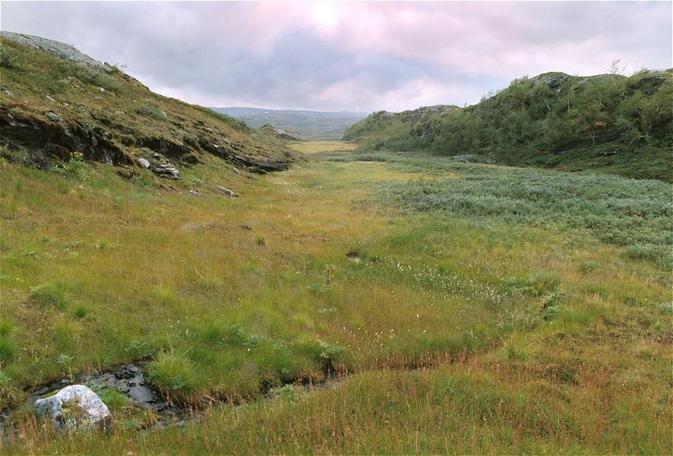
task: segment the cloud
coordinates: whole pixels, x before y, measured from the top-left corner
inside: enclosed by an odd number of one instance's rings
[[[671,4],[634,2],[464,3],[336,3],[324,2],[212,3],[139,3],[1,2],[0,7],[2,29],[45,36],[72,44],[99,60],[125,64],[127,71],[161,93],[206,105],[236,105],[333,110],[401,110],[427,104],[462,104],[476,102],[487,91],[504,87],[512,78],[554,70],[575,74],[605,73],[613,60],[620,59],[630,72],[644,67],[657,68],[671,67]]]

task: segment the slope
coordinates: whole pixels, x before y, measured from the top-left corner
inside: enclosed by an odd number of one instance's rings
[[[592,169],[638,178],[654,178],[673,181],[673,76],[671,71],[643,71],[628,77],[613,74],[584,77],[569,76],[563,73],[546,73],[533,78],[524,78],[513,81],[509,87],[475,105],[460,109],[434,109],[427,108],[395,114],[378,112],[350,127],[343,136],[347,139],[358,139],[362,149],[409,151],[429,151],[448,156],[460,155],[467,160],[550,167],[574,171]]]
[[[125,175],[133,175],[138,167],[149,168],[157,175],[174,179],[180,177],[180,168],[200,162],[212,154],[237,166],[260,172],[286,169],[294,156],[280,143],[252,131],[242,122],[207,109],[153,93],[141,83],[113,66],[96,61],[67,45],[38,37],[2,32],[0,63],[0,137],[3,146],[2,154],[11,160],[48,168],[76,157],[121,166]]]

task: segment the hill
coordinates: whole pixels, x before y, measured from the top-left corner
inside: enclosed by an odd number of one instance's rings
[[[259,131],[272,137],[280,140],[291,141],[300,141],[301,139],[282,129],[274,126],[270,124],[264,124],[263,126],[259,127]]]
[[[366,117],[366,113],[350,112],[329,112],[298,110],[280,110],[236,107],[211,108],[216,111],[240,119],[255,129],[269,123],[294,135],[307,139],[338,139],[342,137],[346,129],[358,121]]]
[[[207,109],[153,93],[140,82],[111,65],[99,62],[62,43],[33,36],[2,32],[0,63],[0,137],[2,141],[2,154],[9,159],[41,167],[49,167],[68,161],[73,157],[121,166],[127,176],[133,176],[138,168],[148,168],[161,177],[180,178],[180,168],[200,162],[213,155],[237,166],[260,172],[286,169],[294,156],[279,142],[253,131],[243,122]]]
[[[585,77],[572,76],[562,73],[547,73],[531,78],[516,79],[509,87],[477,104],[462,109],[454,107],[422,108],[397,114],[382,112],[375,113],[352,126],[345,132],[344,138],[359,141],[363,150],[428,151],[447,156],[462,156],[465,160],[494,162],[512,165],[530,165],[572,170],[592,169],[638,178],[654,178],[673,181],[673,71],[643,71],[628,77],[614,74]]]

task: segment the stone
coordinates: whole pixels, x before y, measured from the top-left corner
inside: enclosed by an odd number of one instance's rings
[[[46,117],[50,120],[54,122],[61,122],[64,120],[59,115],[53,112],[50,111],[46,113]]]
[[[180,179],[180,172],[176,167],[171,164],[167,163],[163,163],[161,164],[155,165],[152,169],[153,172],[161,177],[172,179]]]
[[[149,169],[150,167],[150,163],[147,159],[140,157],[137,161],[140,166],[146,169]]]
[[[34,404],[34,408],[38,416],[51,420],[58,431],[66,431],[78,429],[88,429],[94,427],[106,427],[110,424],[112,419],[109,409],[93,391],[84,385],[71,385],[62,389],[52,396],[36,400]]]
[[[233,198],[237,198],[239,195],[232,190],[222,186],[217,186],[217,188],[220,192],[226,196]]]

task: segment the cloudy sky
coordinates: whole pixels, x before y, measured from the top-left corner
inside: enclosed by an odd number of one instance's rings
[[[671,68],[672,2],[642,3],[621,2],[449,3],[384,3],[280,2],[132,3],[0,2],[0,25],[3,30],[39,35],[71,44],[98,60],[125,65],[125,70],[157,92],[207,106],[256,106],[274,108],[369,111],[383,109],[394,111],[435,104],[471,104],[489,91],[506,87],[510,79],[554,70],[575,74],[606,73],[612,61],[619,59],[627,74],[642,68]]]

